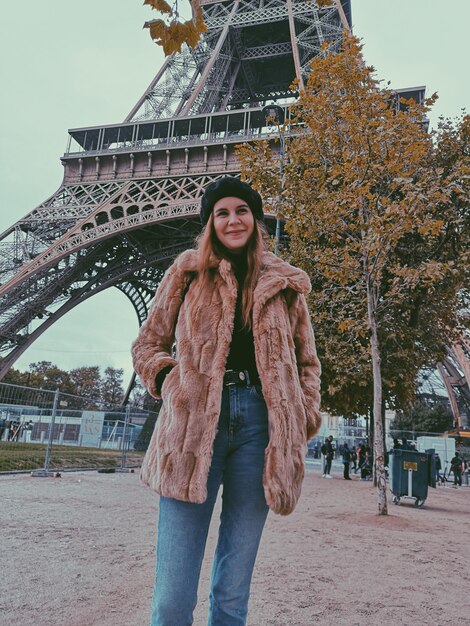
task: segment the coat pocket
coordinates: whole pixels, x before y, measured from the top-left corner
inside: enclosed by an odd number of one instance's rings
[[[167,375],[165,378],[161,388],[161,393],[162,401],[165,402],[168,397],[168,395],[174,389],[175,385],[175,381],[178,378],[179,374],[177,370],[179,370],[179,366],[180,365],[176,364]]]

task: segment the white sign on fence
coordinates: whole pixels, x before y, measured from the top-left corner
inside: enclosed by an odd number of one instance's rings
[[[428,449],[434,449],[436,453],[438,453],[440,457],[443,471],[445,470],[448,472],[450,468],[450,461],[455,455],[455,439],[433,436],[421,436],[417,438],[417,447],[418,451],[422,452]]]
[[[80,433],[80,445],[86,447],[99,447],[101,441],[104,419],[104,411],[83,411],[82,415]]]

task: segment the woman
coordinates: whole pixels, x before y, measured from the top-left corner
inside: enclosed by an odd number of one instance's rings
[[[269,508],[280,514],[292,513],[300,494],[307,443],[320,427],[319,400],[319,365],[305,297],[311,286],[307,274],[265,251],[265,233],[261,196],[247,184],[233,177],[224,177],[206,187],[201,203],[201,221],[205,227],[194,250],[183,252],[169,269],[160,283],[147,320],[133,346],[134,367],[151,395],[164,401],[141,472],[142,480],[160,494],[156,575],[151,626],[185,626],[191,624],[207,533],[219,487],[223,483],[222,506],[218,542],[212,568],[209,626],[238,626],[246,623],[250,584],[258,546]],[[176,340],[176,354],[171,350]]]

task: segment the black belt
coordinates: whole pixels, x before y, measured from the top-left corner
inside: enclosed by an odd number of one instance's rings
[[[248,370],[226,370],[224,376],[223,382],[224,386],[236,385],[241,386],[248,386],[260,383],[258,376],[254,376],[250,374]]]

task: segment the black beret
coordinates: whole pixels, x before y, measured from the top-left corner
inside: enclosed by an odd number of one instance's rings
[[[256,191],[248,184],[234,177],[227,176],[210,183],[205,189],[201,201],[200,217],[203,225],[207,224],[215,203],[219,200],[226,197],[234,197],[242,199],[247,203],[256,219],[261,221],[265,219],[262,208],[263,203],[260,194]]]

